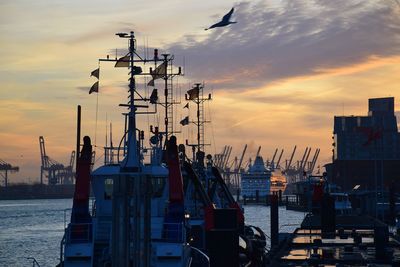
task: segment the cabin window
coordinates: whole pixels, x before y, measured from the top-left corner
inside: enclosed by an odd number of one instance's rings
[[[104,199],[106,200],[110,200],[112,198],[113,188],[113,179],[109,178],[106,178],[104,181]]]

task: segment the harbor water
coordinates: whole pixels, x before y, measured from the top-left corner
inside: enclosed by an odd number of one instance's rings
[[[41,267],[48,266],[54,266],[59,262],[60,244],[64,230],[64,224],[65,210],[71,208],[72,204],[72,199],[52,199],[48,200],[26,200],[0,201],[0,266],[32,266],[32,260],[27,258],[34,257]],[[269,226],[270,211],[268,206],[244,206],[246,223],[258,226],[269,236],[270,231]],[[291,211],[287,211],[284,207],[280,207],[279,212],[279,217],[280,231],[285,232],[292,232],[300,224],[304,217],[304,213]]]

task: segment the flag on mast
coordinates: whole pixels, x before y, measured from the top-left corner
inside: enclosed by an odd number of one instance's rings
[[[89,91],[89,95],[90,94],[94,92],[98,93],[99,82],[97,82],[99,81],[95,82],[92,86]]]
[[[151,72],[152,78],[153,79],[149,81],[147,85],[150,86],[154,86],[154,82],[156,79],[163,78],[165,76],[166,72],[166,64],[165,60],[163,63],[158,66],[157,66],[155,70]]]
[[[189,103],[188,103],[182,108],[188,108],[189,110]]]
[[[199,97],[199,87],[196,87],[187,91],[188,96],[188,100],[193,100]]]
[[[98,67],[97,69],[92,71],[90,77],[94,76],[95,77],[98,79],[99,79],[99,73],[100,69]]]
[[[129,53],[123,57],[119,58],[116,63],[114,67],[129,67],[130,59],[130,55]]]
[[[184,126],[189,124],[189,116],[186,116],[185,118],[180,121],[180,123],[183,127]]]

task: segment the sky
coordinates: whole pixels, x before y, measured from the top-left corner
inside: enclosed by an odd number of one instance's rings
[[[212,93],[214,99],[206,104],[206,116],[213,122],[206,129],[206,140],[212,144],[206,151],[212,154],[219,153],[226,144],[233,147],[232,155],[239,156],[245,144],[249,146],[245,159],[253,157],[260,145],[263,159],[271,158],[276,148],[284,149],[283,159],[289,158],[294,145],[299,148],[295,158],[300,158],[306,147],[321,148],[318,164],[322,165],[331,161],[333,121],[335,115],[367,115],[368,98],[395,96],[395,108],[399,112],[400,90],[400,3],[395,0],[339,0],[335,1],[319,0],[211,1],[186,1],[170,0],[162,1],[92,0],[88,1],[2,0],[0,7],[0,159],[20,167],[20,172],[10,175],[11,182],[37,182],[40,172],[39,136],[44,136],[48,156],[67,165],[75,143],[76,121],[76,105],[82,105],[83,117],[82,132],[91,137],[98,147],[96,166],[102,163],[100,147],[105,144],[106,124],[113,122],[113,143],[119,143],[123,121],[118,104],[126,102],[127,69],[116,69],[110,64],[101,63],[99,96],[87,94],[90,87],[96,80],[89,73],[99,66],[98,59],[107,56],[122,56],[127,43],[114,33],[135,31],[139,52],[145,51],[143,46],[160,49],[160,53],[174,53],[176,66],[184,66],[185,76],[175,80],[179,92],[184,93],[195,82],[205,83],[205,93]],[[238,22],[225,28],[203,31],[218,20],[234,6],[232,20]],[[178,142],[195,137],[195,126],[177,127],[182,133],[178,135]],[[194,112],[181,109],[186,102],[179,96],[182,105],[176,107],[175,118],[177,122],[189,113],[192,118]],[[150,124],[156,125],[161,117],[151,116],[140,120],[139,127],[146,130]],[[96,123],[96,104],[98,100],[98,110]],[[145,95],[150,88],[142,88]]]

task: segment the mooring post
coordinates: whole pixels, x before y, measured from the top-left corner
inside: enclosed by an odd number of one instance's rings
[[[278,200],[278,196],[274,194],[270,196],[270,214],[271,240],[271,249],[279,245],[279,225]]]

